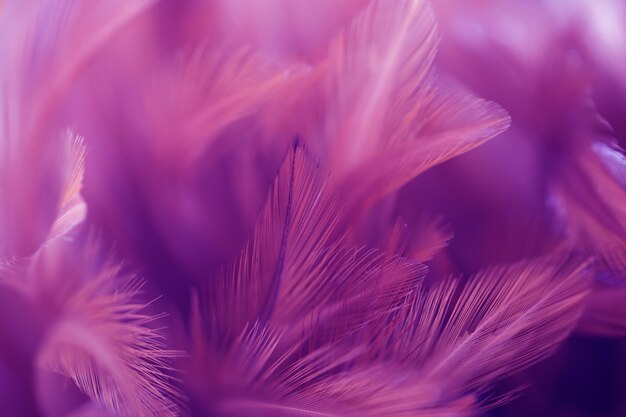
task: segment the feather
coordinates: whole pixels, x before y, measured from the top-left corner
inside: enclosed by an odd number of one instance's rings
[[[441,87],[435,88],[446,92],[431,92],[432,96],[423,103],[422,114],[415,117],[413,127],[407,130],[406,141],[393,140],[393,132],[389,143],[393,144],[382,150],[384,158],[374,154],[353,170],[345,181],[350,186],[354,187],[355,199],[368,201],[397,189],[413,178],[434,166],[471,150],[504,131],[508,128],[510,120],[506,112],[494,103],[474,97],[461,91],[447,91]],[[371,175],[370,167],[375,160],[377,168],[376,175]]]
[[[265,386],[274,386],[277,392],[226,398],[215,406],[221,414],[236,416],[251,415],[264,415],[270,411],[276,415],[345,417],[350,416],[384,416],[407,415],[432,416],[468,416],[476,413],[476,401],[470,396],[447,402],[441,402],[438,387],[423,383],[417,374],[403,369],[392,363],[373,363],[354,366],[354,361],[367,350],[366,344],[342,346],[340,340],[335,341],[313,350],[296,360],[288,363],[275,364],[261,377]]]
[[[399,219],[395,221],[392,227],[385,237],[384,242],[380,245],[387,252],[420,262],[426,262],[430,260],[439,252],[448,245],[448,242],[452,239],[453,233],[449,225],[445,223],[442,217],[423,214],[418,219],[414,226],[410,226],[406,224]]]
[[[392,364],[375,363],[355,367],[353,361],[368,350],[365,344],[342,344],[342,339],[334,339],[321,346],[307,350],[304,355],[294,355],[294,349],[278,356],[275,350],[280,344],[280,336],[275,333],[268,339],[268,330],[263,330],[264,337],[254,339],[258,333],[256,326],[253,332],[245,332],[240,339],[253,342],[243,350],[235,350],[225,357],[217,375],[241,370],[238,364],[248,371],[246,364],[251,364],[255,372],[252,376],[247,372],[250,383],[249,387],[233,386],[222,390],[210,408],[215,414],[233,416],[266,415],[311,416],[331,416],[335,417],[411,415],[430,416],[470,416],[476,411],[476,402],[469,396],[445,403],[440,400],[437,388],[422,383],[415,373],[408,372]],[[251,352],[253,361],[249,362],[245,360]]]
[[[602,142],[594,142],[586,152],[577,152],[555,179],[552,185],[552,204],[566,220],[570,234],[576,243],[588,253],[597,256],[601,264],[601,269],[607,269],[619,275],[626,274],[626,159],[623,153],[617,146]]]
[[[219,276],[203,301],[203,320],[194,318],[196,336],[208,337],[204,358],[215,376],[208,385],[208,409],[223,415],[286,415],[301,416],[470,415],[486,405],[474,397],[497,381],[548,357],[577,324],[588,288],[587,263],[555,256],[487,270],[467,282],[452,277],[419,288],[415,268],[401,280],[397,275],[398,260],[383,258],[391,265],[380,269],[376,263],[366,262],[367,268],[357,267],[363,254],[355,250],[352,258],[326,257],[342,251],[334,244],[341,239],[339,216],[328,218],[328,212],[340,213],[332,187],[306,150],[296,141],[281,169],[253,234],[240,259]],[[376,271],[373,278],[367,275],[374,265]],[[373,294],[386,294],[381,301]]]
[[[159,331],[152,329],[150,324],[160,317],[144,313],[145,305],[136,301],[139,285],[136,279],[119,276],[119,267],[109,265],[100,269],[94,277],[69,291],[61,299],[53,300],[48,297],[44,298],[49,303],[56,304],[56,317],[48,331],[37,355],[37,366],[66,375],[100,407],[119,415],[148,416],[177,416],[179,396],[166,372],[169,368],[167,360],[178,354],[165,349],[163,337]],[[63,293],[56,291],[57,298]]]
[[[411,303],[404,313],[395,315],[401,322],[375,333],[380,341],[380,354],[373,350],[369,353],[387,355],[392,351],[392,356],[405,363],[412,364],[421,370],[424,381],[440,386],[446,395],[462,394],[487,387],[497,381],[546,358],[574,328],[582,311],[589,286],[588,263],[567,259],[559,259],[560,254],[553,258],[533,260],[485,270],[467,282],[454,278],[434,283],[432,287],[413,294]]]
[[[380,318],[398,308],[402,301],[421,281],[424,270],[419,264],[371,250],[342,248],[341,207],[335,186],[304,146],[296,140],[282,166],[252,235],[241,256],[233,265],[223,270],[205,293],[202,304],[192,317],[195,352],[207,351],[202,357],[215,377],[208,385],[209,393],[202,396],[212,398],[211,409],[224,415],[254,415],[254,410],[295,415],[336,415],[335,399],[330,393],[316,405],[298,404],[306,399],[305,389],[310,382],[324,377],[325,369],[330,372],[347,364],[368,348],[357,342],[358,334],[369,322]],[[224,385],[231,386],[227,393],[223,393]]]
[[[371,391],[360,391],[359,400],[364,400],[359,404],[357,399],[350,399],[351,404],[344,406],[336,405],[332,407],[321,406],[313,400],[285,402],[263,400],[243,400],[229,401],[222,404],[219,409],[220,415],[231,417],[250,416],[264,417],[269,415],[280,417],[355,417],[394,416],[401,415],[427,417],[468,417],[476,415],[477,411],[473,406],[472,398],[464,398],[449,406],[437,404],[422,404],[415,406],[416,392],[410,389],[400,389],[396,383],[396,389],[375,379],[376,374],[372,374],[371,379],[361,380],[354,378],[336,382],[342,386],[365,387],[371,387]],[[388,376],[387,372],[377,376]],[[372,394],[369,398],[366,394]],[[315,393],[319,395],[324,393]]]
[[[0,48],[3,58],[1,74],[4,106],[11,106],[11,112],[3,112],[3,116],[10,115],[9,119],[4,121],[4,133],[14,140],[26,142],[42,140],[51,116],[65,93],[88,62],[108,41],[131,21],[155,3],[151,0],[119,0],[88,6],[81,2],[66,0],[54,1],[35,0],[24,2],[10,1],[5,6],[1,16]]]
[[[305,395],[317,398],[326,396],[332,398],[337,404],[334,408],[342,411],[328,415],[371,416],[394,416],[401,415],[414,416],[441,417],[445,416],[458,417],[476,415],[480,409],[475,398],[469,395],[445,402],[440,399],[441,395],[438,387],[425,383],[415,373],[407,372],[392,364],[376,364],[366,367],[353,369],[339,373],[314,384],[306,391]]]
[[[4,5],[0,19],[0,54],[2,58],[0,65],[0,160],[0,192],[2,196],[2,217],[3,239],[12,255],[27,256],[33,254],[46,237],[55,208],[50,197],[56,190],[55,177],[49,174],[57,169],[53,165],[56,157],[62,154],[64,145],[55,138],[60,121],[56,118],[63,100],[80,73],[98,51],[131,20],[149,8],[151,0],[116,1],[100,3],[88,7],[86,3],[67,0],[53,1],[31,0],[25,2],[11,1]],[[63,221],[71,223],[82,216],[83,206],[76,200],[73,208],[67,207]],[[63,230],[69,225],[57,224]]]
[[[474,148],[507,128],[509,121],[508,115],[496,105],[444,86],[434,78],[431,67],[437,48],[437,39],[435,17],[427,2],[422,0],[408,0],[394,1],[378,0],[371,3],[361,15],[355,19],[349,31],[340,35],[331,48],[328,76],[328,93],[330,100],[326,130],[326,136],[330,146],[333,171],[356,191],[356,200],[372,199],[395,189],[425,170],[452,157]],[[375,173],[370,169],[375,160],[377,168]]]
[[[379,297],[387,293],[380,288],[384,277],[390,277],[384,284],[388,291],[401,293],[415,284],[421,276],[422,269],[415,264],[370,251],[342,247],[341,218],[341,205],[334,185],[323,172],[316,161],[297,140],[288,155],[276,179],[252,236],[237,262],[223,270],[213,283],[206,302],[217,320],[215,328],[225,327],[218,333],[223,337],[232,330],[236,335],[248,323],[252,323],[258,318],[263,323],[293,323],[320,313],[321,307],[328,307],[328,311],[338,312],[345,299],[351,300],[350,294],[374,296],[373,289],[381,290]]]
[[[380,147],[389,107],[393,106],[394,99],[403,99],[403,93],[409,96],[426,82],[436,50],[437,40],[434,15],[426,1],[374,1],[356,18],[347,33],[342,33],[332,45],[330,53],[329,86],[333,98],[329,112],[328,139],[338,148],[334,156],[349,168]],[[332,166],[339,176],[342,172],[337,169],[338,161]]]
[[[145,306],[135,301],[139,289],[136,280],[120,276],[118,266],[110,265],[97,268],[97,247],[89,243],[82,245],[78,258],[66,241],[58,239],[84,220],[85,204],[80,196],[84,167],[84,144],[82,138],[68,131],[59,176],[61,184],[58,201],[59,215],[49,231],[47,239],[34,255],[26,258],[17,258],[3,267],[2,281],[7,274],[9,284],[17,285],[36,303],[50,322],[37,355],[37,362],[40,367],[58,372],[71,378],[79,388],[101,406],[117,414],[144,416],[176,416],[178,395],[165,372],[168,368],[166,360],[174,354],[165,349],[161,334],[149,325],[160,317],[152,317],[142,311]]]
[[[65,160],[62,167],[65,169],[59,201],[59,212],[48,234],[47,243],[65,235],[84,220],[87,208],[85,203],[80,194],[84,174],[85,152],[85,146],[83,138],[68,131],[65,146]]]
[[[325,347],[336,353],[327,356],[320,348],[291,365],[284,374],[293,376],[286,382],[299,388],[287,403],[308,411],[296,415],[315,415],[311,410],[320,411],[321,415],[343,416],[354,415],[376,416],[399,415],[474,415],[479,411],[511,399],[511,395],[487,402],[478,400],[478,396],[499,380],[533,364],[547,357],[575,327],[587,294],[589,279],[586,263],[557,258],[534,260],[484,271],[465,284],[460,279],[452,278],[434,283],[408,295],[409,304],[388,314],[388,319],[369,322],[363,333],[363,337],[342,356],[340,347]]]
[[[13,253],[10,245],[5,249],[0,262],[0,283],[10,285],[27,292],[34,290],[31,283],[25,282],[23,278],[29,274],[25,273],[30,264],[36,260],[43,250],[60,238],[67,235],[73,229],[84,221],[86,213],[86,205],[80,194],[84,170],[85,147],[83,138],[68,130],[65,135],[63,144],[65,148],[57,169],[56,177],[60,189],[54,214],[55,218],[46,235],[42,240],[35,242],[38,246],[32,255],[25,256]],[[15,236],[8,235],[4,237],[8,241],[4,244],[10,243],[20,237],[19,233],[25,227],[18,227]],[[45,208],[39,207],[31,207],[33,217],[41,217]],[[4,189],[4,198],[12,194]],[[11,200],[7,198],[8,204],[13,204]],[[4,221],[12,221],[4,217]]]
[[[260,111],[271,102],[283,101],[288,90],[292,95],[307,74],[303,67],[274,62],[247,49],[234,50],[205,47],[196,47],[190,54],[183,54],[168,68],[148,84],[143,103],[147,117],[142,119],[142,124],[150,123],[150,146],[154,147],[158,157],[169,163],[181,163],[185,166],[199,158],[207,149],[211,149],[212,157],[216,156],[215,142],[219,133],[230,124]]]

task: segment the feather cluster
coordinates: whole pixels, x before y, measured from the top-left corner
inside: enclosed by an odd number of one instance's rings
[[[622,416],[626,403],[615,393],[624,388],[626,315],[626,157],[619,142],[626,139],[626,51],[626,9],[619,0],[578,1],[456,0],[10,0],[0,1],[0,409],[6,417],[281,417]]]

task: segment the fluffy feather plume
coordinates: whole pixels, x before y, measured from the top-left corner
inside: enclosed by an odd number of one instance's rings
[[[82,212],[76,216],[76,204],[84,204],[79,196],[82,165],[82,142],[73,142],[67,182],[61,205],[63,211],[49,233],[50,237],[32,257],[17,259],[3,266],[1,283],[11,285],[24,293],[46,321],[45,332],[38,347],[37,366],[58,372],[72,379],[80,389],[101,407],[117,415],[156,416],[177,416],[179,396],[166,372],[170,369],[167,361],[178,354],[166,349],[161,332],[153,327],[161,316],[152,316],[144,312],[146,305],[140,301],[138,280],[120,275],[120,268],[110,263],[98,267],[96,247],[89,244],[83,246],[80,259],[74,259],[76,253],[68,242],[58,239],[81,221]]]
[[[2,60],[0,71],[0,147],[2,154],[0,161],[0,191],[2,195],[2,241],[11,255],[28,256],[39,247],[55,216],[57,208],[54,200],[56,192],[66,192],[58,182],[59,164],[64,164],[66,155],[65,138],[58,139],[59,124],[58,115],[59,106],[83,69],[91,59],[116,33],[150,5],[151,1],[116,1],[89,7],[83,3],[66,0],[55,2],[35,0],[23,2],[9,0],[0,13],[0,53]],[[76,198],[72,203],[63,200],[74,207],[66,206],[62,225],[58,223],[52,233],[61,232],[79,217],[84,210]],[[68,152],[81,152],[77,141],[76,149]]]
[[[137,279],[120,276],[118,267],[106,264],[93,276],[81,283],[69,288],[66,296],[58,300],[40,299],[54,310],[56,317],[47,332],[37,355],[37,366],[58,372],[68,377],[97,404],[115,415],[128,416],[177,416],[179,395],[173,387],[172,382],[165,372],[170,368],[167,361],[177,354],[165,349],[162,333],[152,327],[160,316],[151,316],[144,312],[146,306],[137,300],[139,285]],[[88,271],[81,271],[83,276]]]
[[[19,192],[19,189],[3,189],[1,195],[5,204],[4,229],[5,233],[1,242],[4,249],[0,256],[0,283],[8,284],[26,292],[32,292],[34,284],[26,281],[27,277],[24,273],[30,263],[40,255],[42,250],[56,240],[65,236],[84,221],[86,213],[86,205],[80,193],[84,172],[85,147],[83,138],[68,130],[63,137],[64,152],[59,155],[58,170],[51,177],[55,180],[54,184],[59,191],[56,203],[50,205],[56,208],[50,211],[54,216],[52,223],[47,225],[48,229],[42,233],[37,230],[37,234],[45,237],[28,243],[36,246],[33,254],[25,255],[20,253],[15,246],[15,242],[22,238],[20,233],[12,234],[15,220],[6,215],[19,208],[14,206],[11,191]],[[39,207],[32,207],[28,213],[35,217],[41,217],[43,209]],[[9,178],[1,177],[4,183],[9,184]],[[8,167],[12,165],[13,161],[9,159]],[[5,175],[11,173],[10,169]]]
[[[213,398],[214,403],[209,406],[227,414],[244,415],[262,410],[309,415],[332,404],[333,399],[324,400],[326,406],[309,408],[289,405],[292,399],[297,402],[306,380],[322,373],[313,366],[321,366],[331,370],[341,366],[366,347],[348,349],[336,346],[342,340],[352,340],[365,324],[397,308],[406,294],[416,288],[424,269],[408,261],[357,248],[347,249],[342,247],[341,232],[338,228],[341,210],[334,186],[305,148],[296,141],[280,170],[253,234],[237,262],[222,273],[206,292],[203,310],[194,319],[197,337],[208,342],[196,354],[212,363],[211,368],[217,373],[211,382],[203,383],[211,398],[233,383],[232,398]],[[297,373],[303,380],[293,378]],[[268,392],[266,387],[276,387]]]
[[[117,415],[156,416],[177,416],[178,395],[166,373],[169,368],[166,361],[175,354],[165,349],[162,333],[151,327],[160,318],[144,313],[145,305],[139,301],[139,286],[136,279],[121,276],[119,267],[109,263],[99,267],[97,248],[91,244],[83,245],[79,259],[74,259],[76,254],[69,242],[59,239],[84,220],[85,204],[80,195],[84,165],[84,146],[83,139],[68,132],[61,170],[62,185],[58,205],[58,215],[40,248],[30,257],[15,258],[2,267],[2,281],[23,291],[46,319],[45,333],[38,348],[37,365],[60,373],[72,379],[94,402]]]
[[[428,3],[422,0],[408,0],[396,1],[378,0],[372,2],[355,20],[348,31],[342,34],[333,42],[329,57],[327,86],[330,103],[328,107],[325,136],[329,144],[333,171],[351,187],[359,198],[371,199],[394,190],[427,169],[452,157],[474,148],[507,128],[509,121],[508,115],[495,104],[474,98],[466,93],[442,86],[432,73],[432,64],[437,48],[438,37],[434,15]],[[369,168],[375,159],[377,168],[375,173]]]
[[[278,325],[304,325],[300,321],[306,317],[314,321],[312,314],[329,321],[328,314],[339,314],[345,303],[361,301],[361,296],[380,297],[389,296],[384,288],[398,292],[398,298],[418,280],[422,268],[408,262],[363,249],[343,247],[341,225],[342,211],[335,184],[324,174],[318,163],[297,140],[280,169],[252,236],[237,262],[227,268],[212,282],[206,302],[215,321],[210,330],[223,338],[231,331],[236,335],[248,324],[258,320],[262,323],[272,322]]]
[[[248,49],[231,50],[226,47],[220,49],[208,45],[196,48],[190,53],[181,55],[149,84],[143,100],[145,114],[139,122],[141,126],[149,126],[151,131],[146,133],[150,140],[148,145],[160,161],[171,165],[177,161],[183,168],[200,159],[204,152],[210,149],[210,159],[214,159],[220,154],[219,150],[234,144],[228,143],[215,146],[218,135],[228,125],[260,112],[265,107],[280,100],[284,102],[288,91],[293,95],[305,77],[306,72],[303,67],[275,62]]]
[[[589,276],[584,263],[554,259],[530,261],[507,267],[493,269],[480,273],[465,284],[460,279],[450,279],[427,286],[409,295],[409,304],[391,314],[390,318],[368,327],[367,334],[371,338],[353,370],[314,384],[314,392],[345,396],[373,415],[471,415],[489,404],[481,404],[471,393],[484,392],[493,383],[541,360],[551,353],[575,326],[587,293]],[[375,366],[384,363],[384,373]]]
[[[436,284],[422,293],[414,293],[405,323],[389,336],[397,338],[391,347],[403,360],[422,365],[425,379],[445,385],[447,394],[482,388],[548,356],[574,328],[582,310],[589,285],[590,276],[586,263],[557,259],[535,260],[483,271],[464,284],[458,279],[450,279]],[[385,337],[386,344],[391,341]]]
[[[112,265],[97,266],[95,248],[85,244],[79,263],[74,260],[67,241],[60,240],[85,219],[86,206],[80,194],[84,172],[85,146],[81,137],[68,130],[62,140],[63,152],[59,154],[58,169],[52,176],[58,183],[57,203],[52,211],[56,217],[38,248],[31,257],[13,255],[2,265],[0,283],[10,285],[25,293],[47,321],[45,334],[38,348],[37,366],[58,372],[71,378],[81,390],[100,406],[118,415],[155,416],[176,416],[178,395],[165,371],[169,368],[166,362],[174,353],[165,349],[161,333],[149,326],[160,317],[145,315],[143,303],[137,301],[138,285],[135,279],[119,277],[119,268]],[[39,206],[30,210],[37,215],[42,210]],[[8,168],[15,161],[8,159]],[[3,177],[4,185],[9,178]],[[3,197],[8,197],[4,188]]]

